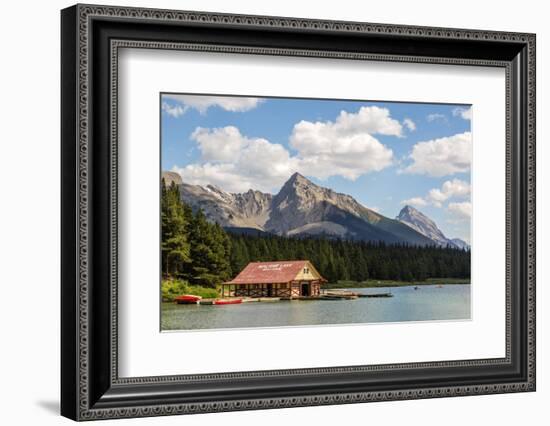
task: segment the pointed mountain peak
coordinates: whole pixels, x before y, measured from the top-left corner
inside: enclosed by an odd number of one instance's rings
[[[401,210],[398,216],[398,217],[404,214],[417,213],[423,214],[420,211],[413,207],[409,205],[405,205]]]
[[[405,205],[401,210],[396,218],[396,219],[401,221],[414,220],[418,220],[422,221],[435,225],[435,223],[427,216],[421,212],[417,209],[409,205]]]
[[[427,216],[415,208],[409,205],[405,205],[401,210],[396,218],[399,221],[407,225],[430,239],[439,245],[444,246],[450,243],[453,244],[450,241],[437,226],[435,222]]]
[[[316,191],[322,189],[316,185],[308,179],[296,171],[284,184],[281,188],[278,194],[280,195],[284,194],[285,196],[291,193],[302,193],[312,191],[310,190]]]
[[[296,172],[290,176],[286,183],[295,183],[308,184],[312,183],[311,181],[299,173],[297,172]]]

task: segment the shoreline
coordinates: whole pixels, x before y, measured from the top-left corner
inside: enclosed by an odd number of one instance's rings
[[[438,284],[446,285],[471,284],[471,279],[444,278],[439,279],[429,279],[425,281],[406,281],[384,280],[368,280],[363,282],[351,281],[340,281],[337,283],[329,283],[321,287],[327,289],[361,288],[370,288],[393,287],[419,286],[434,285],[440,285]]]

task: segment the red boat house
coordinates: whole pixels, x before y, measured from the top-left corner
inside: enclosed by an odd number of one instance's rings
[[[308,260],[301,261],[250,262],[233,280],[222,284],[222,296],[249,297],[282,297],[289,298],[319,296],[321,284],[326,281]]]

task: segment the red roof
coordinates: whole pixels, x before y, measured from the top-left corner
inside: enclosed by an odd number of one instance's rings
[[[308,261],[275,261],[271,262],[251,262],[240,272],[236,278],[226,284],[239,284],[286,283],[293,280],[301,271],[306,266],[312,266]]]

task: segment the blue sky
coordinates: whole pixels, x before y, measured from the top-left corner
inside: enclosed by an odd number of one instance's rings
[[[163,94],[161,100],[162,169],[180,172],[184,181],[193,184],[213,184],[229,192],[242,192],[251,188],[275,194],[292,173],[299,172],[318,184],[351,195],[364,205],[390,217],[395,217],[404,205],[410,204],[433,219],[448,238],[458,237],[470,242],[471,205],[470,193],[471,135],[471,107],[466,105],[275,98],[266,98]]]

